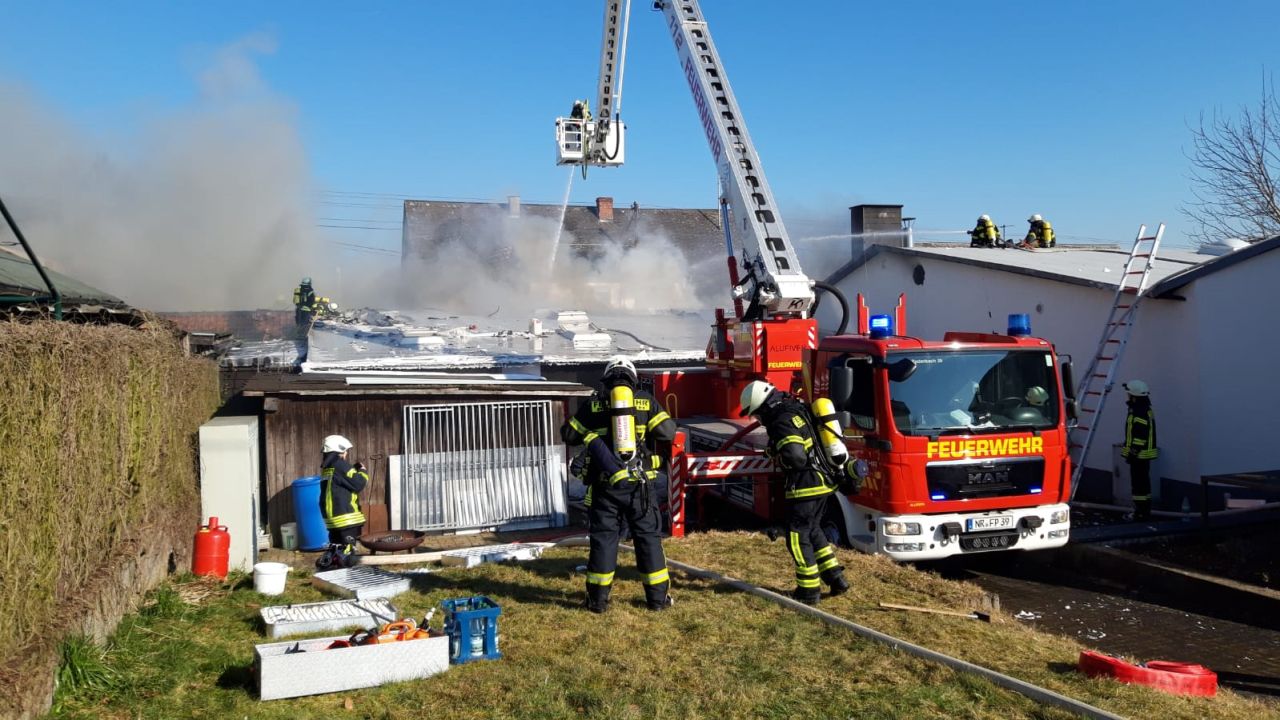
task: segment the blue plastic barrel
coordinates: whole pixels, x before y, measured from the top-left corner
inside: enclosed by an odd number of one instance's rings
[[[317,551],[324,550],[330,541],[320,508],[321,477],[317,476],[310,476],[297,479],[292,484],[293,507],[298,529],[299,549],[303,551]]]

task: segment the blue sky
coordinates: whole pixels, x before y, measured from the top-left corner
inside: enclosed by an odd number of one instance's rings
[[[1280,65],[1274,35],[1280,24],[1280,3],[1269,0],[1203,2],[766,2],[762,0],[703,0],[711,30],[793,238],[846,229],[847,206],[861,202],[902,203],[925,229],[965,229],[984,211],[1020,235],[1030,212],[1044,213],[1064,238],[1130,240],[1139,223],[1169,222],[1169,241],[1181,242],[1186,223],[1177,210],[1189,197],[1185,151],[1199,113],[1257,102],[1264,67]],[[292,105],[324,223],[375,228],[340,231],[349,242],[396,249],[400,197],[499,199],[517,193],[527,202],[558,202],[568,170],[554,166],[553,118],[567,113],[573,98],[594,95],[602,9],[596,0],[469,2],[0,3],[8,31],[0,49],[0,80],[23,85],[80,129],[95,134],[129,133],[146,114],[179,111],[197,100],[196,77],[220,49],[249,37],[268,37],[274,48],[253,56],[269,92]],[[652,207],[714,206],[716,176],[661,16],[636,0],[621,114],[629,127],[626,167],[594,172],[574,185],[572,200],[587,203],[599,194]]]

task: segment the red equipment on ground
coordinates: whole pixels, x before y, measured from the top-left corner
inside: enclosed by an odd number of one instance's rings
[[[207,525],[202,527],[195,533],[192,563],[192,572],[197,575],[226,578],[228,571],[230,536],[226,525],[218,525],[218,517],[210,517]]]
[[[1217,688],[1217,675],[1213,671],[1198,664],[1162,661],[1151,661],[1141,665],[1136,665],[1115,657],[1092,651],[1082,651],[1078,665],[1080,671],[1090,677],[1109,677],[1124,683],[1145,685],[1173,694],[1201,696],[1215,696]]]

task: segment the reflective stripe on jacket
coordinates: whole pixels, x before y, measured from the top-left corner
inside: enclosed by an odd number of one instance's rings
[[[321,473],[321,485],[320,507],[327,528],[334,529],[364,524],[366,520],[359,507],[358,493],[364,489],[370,478],[366,472],[353,468],[339,453],[331,452],[324,455]]]
[[[1122,457],[1127,458],[1145,459],[1149,460],[1158,457],[1158,448],[1156,440],[1156,430],[1153,410],[1147,409],[1145,413],[1138,414],[1131,411],[1127,416],[1125,442],[1121,450]]]

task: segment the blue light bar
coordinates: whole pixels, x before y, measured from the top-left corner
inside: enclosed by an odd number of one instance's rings
[[[1008,329],[1007,334],[1011,336],[1026,336],[1031,334],[1031,328],[1029,314],[1012,314],[1008,315]]]
[[[1030,494],[1039,494],[1042,492],[1042,488],[1038,487],[1034,487],[1030,488]]]
[[[945,500],[946,498],[945,494],[935,494],[931,495],[931,500]]]
[[[892,336],[894,332],[893,319],[891,315],[872,315],[869,320],[869,337],[876,339]]]

